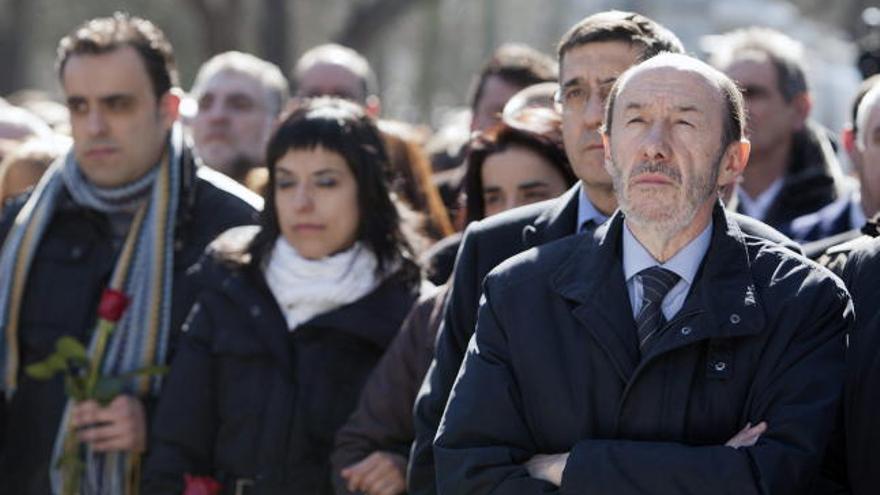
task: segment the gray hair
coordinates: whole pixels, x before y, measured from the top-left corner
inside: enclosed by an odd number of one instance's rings
[[[353,49],[333,43],[329,43],[314,47],[304,53],[299,59],[292,72],[292,80],[296,86],[303,74],[315,65],[324,64],[338,65],[346,68],[361,80],[364,92],[364,101],[369,96],[378,94],[378,86],[377,77],[366,58]]]
[[[860,102],[856,116],[856,143],[858,148],[863,151],[867,146],[867,135],[868,131],[867,126],[870,115],[880,102],[880,84],[876,84],[867,92]]]
[[[712,38],[710,63],[717,68],[725,68],[737,61],[755,54],[764,55],[776,69],[778,88],[786,102],[791,102],[795,96],[809,91],[805,73],[804,48],[801,43],[778,31],[763,27],[750,27],[729,32]]]
[[[192,95],[196,100],[200,97],[204,87],[210,80],[218,74],[226,72],[232,72],[252,77],[257,81],[265,92],[267,107],[272,115],[277,116],[283,110],[289,96],[289,85],[281,70],[274,64],[247,53],[236,51],[227,51],[211,58],[200,67],[191,90]]]

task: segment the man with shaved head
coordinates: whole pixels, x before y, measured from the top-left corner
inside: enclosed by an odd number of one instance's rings
[[[850,299],[839,280],[826,270],[773,243],[745,233],[718,200],[718,190],[738,179],[746,164],[751,147],[744,133],[743,95],[728,77],[690,56],[663,53],[624,72],[610,90],[602,133],[605,160],[620,210],[590,235],[573,236],[534,248],[505,261],[486,278],[477,325],[434,443],[439,493],[550,493],[679,494],[702,493],[775,494],[802,493],[810,488],[829,438],[842,387],[845,333],[853,321]]]

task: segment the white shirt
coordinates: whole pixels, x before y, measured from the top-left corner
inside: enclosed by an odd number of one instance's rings
[[[738,188],[739,204],[743,213],[750,217],[760,220],[764,220],[770,207],[777,197],[782,189],[784,180],[781,176],[773,182],[766,190],[753,199],[740,187]]]

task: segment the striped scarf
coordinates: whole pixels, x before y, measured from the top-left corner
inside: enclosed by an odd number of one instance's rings
[[[0,340],[0,362],[3,372],[3,390],[8,400],[15,393],[19,371],[19,331],[29,331],[19,327],[20,310],[28,272],[35,252],[64,191],[68,191],[76,203],[108,213],[135,213],[114,269],[109,287],[120,290],[130,297],[130,305],[118,323],[107,344],[102,365],[102,374],[117,375],[146,366],[166,363],[170,327],[173,240],[181,180],[182,132],[176,125],[172,130],[166,150],[156,167],[145,177],[132,184],[111,190],[100,190],[87,182],[80,172],[72,151],[52,165],[38,184],[17,217],[0,250],[0,331],[6,337]],[[84,493],[129,495],[136,491],[139,456],[123,452],[106,454],[94,453],[87,449],[87,465],[83,483]],[[56,439],[49,473],[54,493],[61,492],[61,473],[56,467],[64,446],[64,438],[70,431],[72,400],[67,401]],[[132,379],[125,386],[124,393],[140,397],[159,394],[160,378],[141,377]],[[94,351],[96,331],[88,347],[90,353]]]

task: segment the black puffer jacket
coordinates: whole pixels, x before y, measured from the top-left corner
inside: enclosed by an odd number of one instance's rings
[[[393,276],[360,300],[310,320],[291,333],[260,269],[250,263],[230,261],[214,253],[207,256],[192,270],[204,288],[185,325],[185,331],[164,388],[152,430],[151,449],[144,472],[144,494],[181,494],[184,473],[212,476],[224,485],[224,493],[233,493],[237,485],[248,485],[248,493],[320,494],[332,493],[329,458],[335,433],[352,411],[365,380],[399,329],[401,323],[418,296],[419,284]],[[246,246],[257,229],[226,233],[227,246]]]

